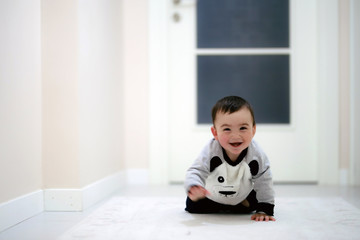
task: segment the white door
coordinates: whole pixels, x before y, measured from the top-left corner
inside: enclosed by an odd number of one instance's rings
[[[274,178],[278,182],[314,182],[318,181],[317,170],[317,104],[316,27],[316,1],[310,0],[290,0],[289,8],[290,20],[290,47],[286,49],[238,49],[234,48],[228,49],[197,49],[196,42],[196,6],[195,1],[184,0],[169,2],[169,24],[168,47],[169,51],[168,60],[168,107],[168,160],[169,182],[182,182],[187,169],[195,159],[205,144],[212,136],[210,130],[211,124],[197,124],[197,55],[277,55],[288,54],[290,59],[290,124],[257,124],[257,131],[255,138],[265,150],[270,160]],[[221,5],[224,1],[218,1]]]

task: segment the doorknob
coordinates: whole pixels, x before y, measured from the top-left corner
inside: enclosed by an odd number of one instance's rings
[[[172,17],[174,22],[179,22],[181,19],[181,17],[179,13],[175,12]]]
[[[196,0],[173,0],[173,4],[178,7],[185,7],[194,6],[196,2]]]
[[[194,7],[196,3],[196,0],[172,0],[175,7],[175,9],[183,7]],[[172,17],[173,21],[177,23],[178,22],[181,20],[181,15],[177,12],[175,12]]]

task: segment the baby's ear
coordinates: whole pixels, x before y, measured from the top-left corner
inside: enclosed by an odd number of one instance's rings
[[[210,172],[213,172],[216,168],[222,164],[222,162],[220,158],[216,156],[214,157],[210,160]]]
[[[213,126],[211,127],[211,131],[215,139],[218,140],[218,136],[216,128]]]

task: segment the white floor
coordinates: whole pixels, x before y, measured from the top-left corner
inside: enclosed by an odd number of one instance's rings
[[[0,233],[0,240],[49,240],[56,239],[78,223],[83,220],[97,209],[102,206],[107,202],[107,198],[105,200],[90,208],[83,212],[45,212],[23,222],[15,226]],[[314,185],[275,185],[276,197],[311,197],[324,198],[339,197],[359,209],[360,209],[360,187],[321,187]],[[153,187],[135,186],[124,189],[114,194],[114,196],[137,197],[163,197],[183,197],[185,202],[185,194],[181,185],[172,185],[171,186],[159,187]]]

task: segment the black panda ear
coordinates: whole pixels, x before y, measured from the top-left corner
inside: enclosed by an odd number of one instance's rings
[[[222,162],[220,158],[216,156],[214,157],[210,160],[210,172],[213,172],[216,168],[222,164]]]
[[[256,160],[252,160],[249,164],[250,170],[252,175],[254,176],[258,174],[259,170],[259,165],[257,161]]]

